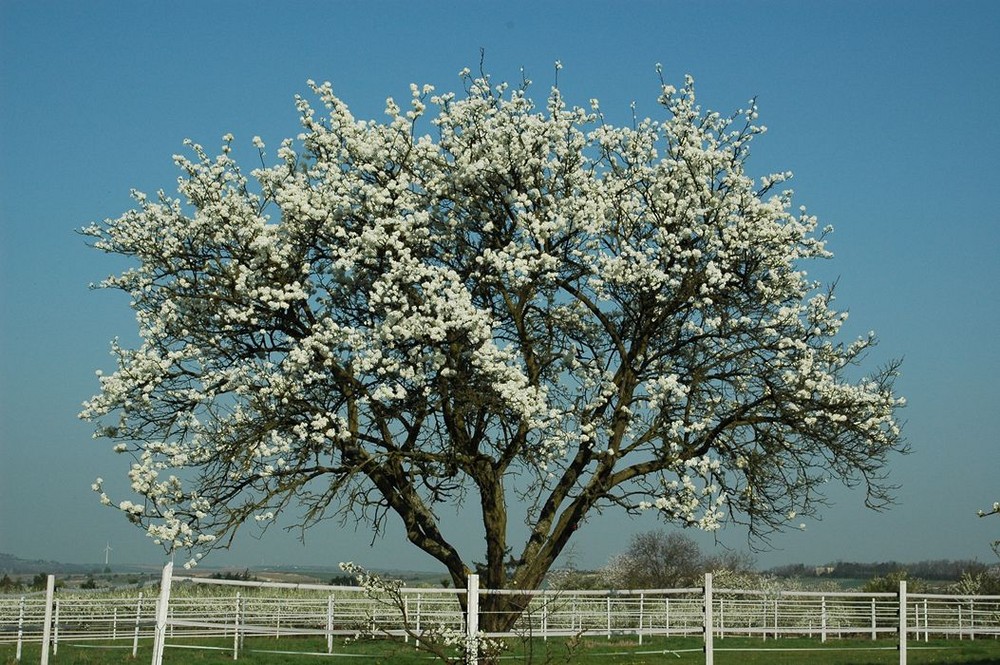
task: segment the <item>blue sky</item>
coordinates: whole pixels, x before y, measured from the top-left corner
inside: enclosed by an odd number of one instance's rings
[[[87,247],[75,229],[127,210],[129,189],[173,191],[177,175],[170,159],[187,137],[212,148],[230,131],[246,156],[254,134],[272,145],[299,131],[292,97],[307,92],[306,79],[329,80],[358,117],[380,118],[386,95],[406,99],[410,82],[433,83],[441,91],[459,88],[458,70],[477,67],[484,48],[486,69],[499,79],[519,80],[523,67],[542,99],[553,81],[555,60],[563,62],[559,83],[571,103],[598,97],[612,122],[629,122],[632,100],[640,115],[656,114],[657,62],[672,83],[692,74],[703,106],[729,113],[756,95],[769,132],[754,145],[753,173],[792,169],[797,202],[836,228],[829,245],[837,257],[811,271],[824,279],[840,278],[838,305],[851,311],[850,335],[876,330],[883,340],[872,362],[905,358],[899,389],[910,403],[904,413],[912,455],[892,460],[899,504],[882,515],[864,511],[861,493],[832,488],[823,520],[774,540],[775,550],[757,556],[762,566],[801,561],[967,558],[994,560],[988,543],[1000,535],[1000,519],[980,520],[975,511],[1000,499],[999,308],[1000,228],[995,174],[1000,145],[1000,3],[992,2],[406,2],[60,2],[0,0],[0,550],[24,557],[86,562],[101,561],[108,541],[117,561],[161,561],[162,552],[89,491],[95,477],[120,482],[128,468],[75,414],[97,387],[95,369],[110,370],[109,339],[134,340],[134,322],[123,296],[87,288],[121,265]],[[207,564],[330,564],[349,559],[374,567],[432,568],[434,564],[400,541],[398,531],[370,546],[368,535],[327,524],[309,533],[304,544],[282,531],[238,539],[232,551],[211,556]],[[636,532],[658,527],[655,521],[598,516],[578,532],[575,561],[586,568],[600,566]],[[744,537],[733,530],[722,541],[740,547]]]

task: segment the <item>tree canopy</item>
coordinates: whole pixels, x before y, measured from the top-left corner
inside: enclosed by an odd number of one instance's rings
[[[456,584],[462,584],[477,559],[487,587],[535,588],[580,524],[594,510],[655,511],[671,522],[706,529],[737,521],[762,538],[815,512],[830,478],[861,486],[873,507],[888,501],[887,459],[905,447],[894,414],[903,402],[892,392],[897,362],[863,375],[857,368],[877,339],[838,340],[845,314],[832,308],[833,288],[810,280],[805,262],[830,256],[814,217],[792,207],[787,172],[753,179],[744,170],[751,142],[762,133],[755,105],[727,116],[700,109],[690,77],[680,89],[661,82],[659,116],[619,128],[607,122],[596,99],[586,109],[568,105],[554,86],[542,110],[528,96],[529,85],[511,86],[465,72],[459,95],[416,86],[405,110],[389,98],[384,122],[356,119],[329,84],[309,84],[322,109],[299,97],[302,134],[282,143],[272,164],[256,136],[262,166],[247,173],[236,163],[228,135],[217,157],[191,142],[189,156],[178,156],[180,197],[134,193],[135,209],[84,229],[95,248],[131,259],[132,267],[101,282],[130,296],[142,342],[136,349],[113,344],[117,365],[81,414],[134,461],[129,474],[136,501],[111,502],[99,479],[94,489],[168,548],[202,551],[225,545],[239,526],[290,512],[305,528],[329,517],[364,522],[379,531],[393,514],[405,527],[408,540],[443,564]],[[461,553],[440,530],[440,513],[461,500],[477,507],[486,533],[485,552]],[[528,524],[526,542],[509,542],[511,518]]]

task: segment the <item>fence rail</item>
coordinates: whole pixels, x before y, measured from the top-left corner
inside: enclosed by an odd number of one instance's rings
[[[460,600],[470,607],[483,607],[484,596],[515,593],[532,599],[510,633],[490,633],[487,637],[632,636],[640,645],[648,636],[702,636],[705,647],[705,663],[712,665],[715,640],[730,636],[757,637],[764,640],[803,635],[821,640],[845,638],[897,641],[901,663],[906,664],[906,643],[937,638],[1000,639],[1000,596],[972,596],[937,594],[908,594],[903,581],[897,593],[772,591],[714,588],[709,574],[703,587],[681,589],[508,591],[478,588],[478,578],[471,575],[468,589],[401,588],[392,600],[359,587],[231,581],[173,576],[171,564],[164,568],[159,598],[139,595],[110,597],[54,596],[52,576],[46,595],[0,596],[0,644],[16,644],[16,658],[20,660],[23,643],[42,643],[42,663],[46,665],[50,649],[55,655],[60,643],[119,642],[136,656],[140,641],[154,640],[153,665],[159,664],[165,646],[194,638],[231,638],[233,655],[238,658],[245,636],[326,636],[327,653],[333,653],[335,638],[370,633],[417,639],[429,629],[448,629],[475,639],[485,610],[476,613],[474,621],[466,621]]]

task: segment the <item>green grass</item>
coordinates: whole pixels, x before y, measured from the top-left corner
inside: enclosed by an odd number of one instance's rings
[[[604,638],[595,636],[573,641],[564,639],[532,640],[530,644],[512,643],[501,663],[569,663],[585,665],[661,665],[665,663],[693,664],[704,662],[700,638],[646,638],[641,646],[632,638]],[[818,640],[789,638],[765,641],[747,638],[716,638],[715,662],[719,665],[886,665],[900,662],[894,641],[832,640],[822,645]],[[288,638],[247,638],[238,661],[249,665],[298,665],[317,662],[416,665],[436,662],[425,653],[416,651],[411,644],[384,640],[335,641],[333,658],[275,652],[290,651],[326,653],[326,639]],[[937,640],[926,643],[910,643],[907,661],[914,665],[1000,665],[1000,639]],[[84,647],[67,643],[60,644],[58,654],[50,657],[51,665],[100,665],[149,663],[152,655],[152,645],[146,640],[140,647],[137,659],[132,659],[130,646],[120,642],[113,648]],[[168,642],[163,663],[170,665],[232,665],[231,640],[197,640],[196,645],[215,649],[182,649],[183,641]],[[25,645],[21,663],[39,662],[40,653],[37,645]],[[0,663],[15,665],[13,645],[2,645],[0,649]]]

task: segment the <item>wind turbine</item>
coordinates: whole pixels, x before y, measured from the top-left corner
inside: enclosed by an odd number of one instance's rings
[[[107,567],[109,564],[109,555],[113,548],[110,545],[110,543],[106,543],[106,547],[104,548],[105,554],[105,566]]]

